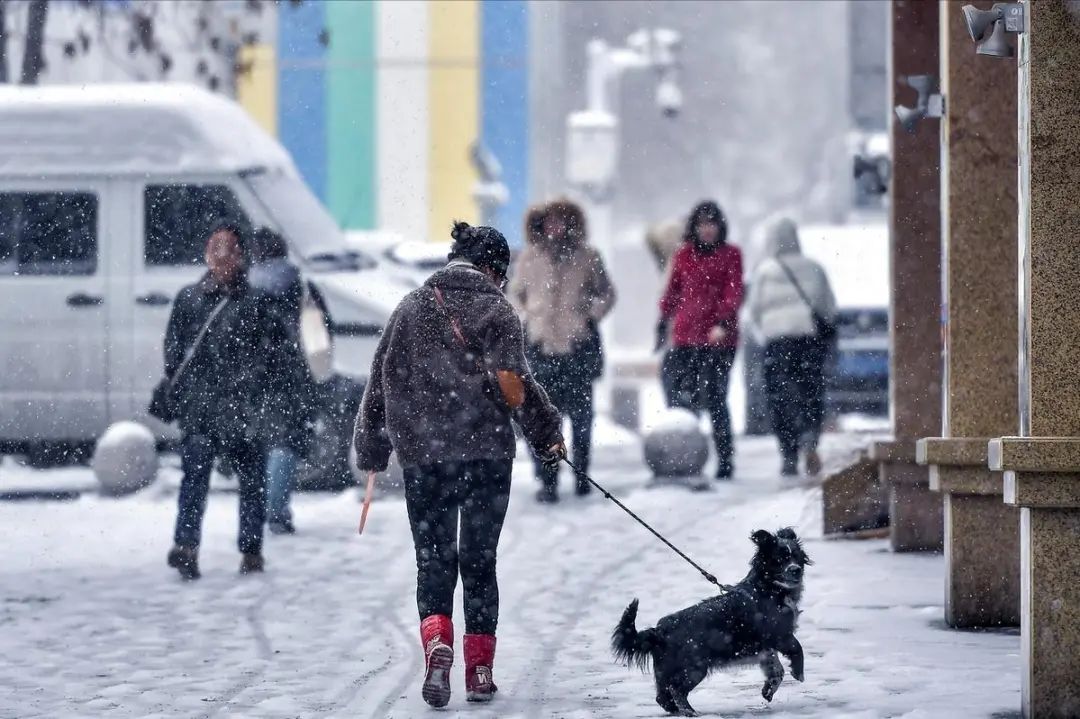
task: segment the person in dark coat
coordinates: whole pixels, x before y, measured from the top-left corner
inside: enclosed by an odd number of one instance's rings
[[[191,347],[196,347],[190,363],[177,380],[174,391],[179,409],[180,451],[183,474],[180,488],[173,546],[166,559],[186,580],[199,578],[198,553],[211,473],[215,457],[228,460],[239,479],[239,549],[242,554],[240,573],[262,572],[264,566],[263,549],[265,449],[257,434],[267,376],[267,339],[272,320],[248,283],[240,229],[223,224],[211,233],[206,248],[207,274],[197,282],[180,290],[170,316],[164,342],[165,376],[173,376]]]
[[[525,356],[522,325],[503,293],[510,256],[508,243],[498,230],[457,222],[451,234],[454,240],[447,267],[434,273],[423,286],[407,295],[393,312],[377,348],[357,419],[354,444],[358,469],[368,472],[385,471],[392,450],[404,469],[406,505],[414,539],[418,576],[416,593],[426,671],[421,695],[432,706],[446,706],[450,697],[449,672],[453,662],[453,603],[459,575],[464,589],[465,634],[463,640],[467,698],[471,701],[489,701],[497,690],[492,679],[499,600],[495,571],[497,546],[507,508],[516,443],[512,420],[517,421],[533,450],[551,464],[565,457],[559,414],[530,373]]]
[[[661,347],[668,342],[669,330],[672,347],[665,359],[666,383],[669,404],[709,412],[718,460],[716,479],[728,479],[732,477],[734,448],[727,398],[730,372],[738,343],[738,315],[744,291],[741,251],[727,242],[727,220],[716,202],[708,201],[696,205],[687,221],[683,244],[673,257],[666,288],[660,303],[660,319],[657,329],[657,346]]]
[[[273,333],[267,339],[275,350],[271,355],[276,361],[267,376],[266,396],[261,425],[261,439],[268,449],[266,473],[268,526],[273,534],[291,534],[296,532],[289,502],[299,463],[307,454],[311,442],[313,421],[317,404],[318,388],[310,370],[300,338],[301,308],[305,290],[304,280],[298,268],[289,261],[287,244],[281,235],[266,227],[255,231],[253,264],[248,273],[249,284],[258,294],[275,320],[271,325]]]
[[[526,218],[528,244],[517,260],[508,293],[522,315],[526,330],[526,348],[529,364],[536,378],[559,408],[567,414],[572,427],[574,465],[584,474],[589,468],[594,418],[594,384],[603,374],[603,353],[599,324],[614,306],[615,292],[600,255],[587,241],[585,215],[579,206],[567,200],[559,200],[532,210]],[[549,468],[536,461],[536,474],[543,484],[536,498],[545,504],[557,501],[558,468]],[[592,486],[579,476],[575,486],[576,495],[583,496],[590,492]]]

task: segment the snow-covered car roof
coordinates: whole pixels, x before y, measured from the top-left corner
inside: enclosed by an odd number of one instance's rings
[[[840,308],[871,308],[888,306],[890,289],[888,230],[885,224],[873,222],[842,225],[807,225],[799,227],[799,238],[803,253],[822,264],[828,276]]]
[[[434,270],[446,264],[452,243],[448,242],[438,242],[404,241],[388,249],[387,255],[400,263],[414,267],[421,270]]]
[[[22,87],[10,85],[0,86],[0,175],[89,174],[139,174],[159,172],[233,172],[270,166],[295,174],[295,166],[285,149],[257,125],[236,102],[194,86],[177,83],[134,83]]]

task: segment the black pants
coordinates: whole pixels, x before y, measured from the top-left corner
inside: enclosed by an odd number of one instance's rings
[[[494,634],[498,622],[499,595],[496,577],[497,546],[508,505],[512,465],[512,460],[478,460],[458,463],[443,463],[404,469],[406,503],[415,546],[417,569],[417,605],[421,619],[431,615],[452,616],[454,595],[459,572],[463,583],[466,634]]]
[[[730,415],[728,404],[729,378],[736,353],[735,349],[717,348],[705,348],[704,363],[705,368],[703,389],[713,431],[713,437],[718,459],[718,473],[723,474],[730,474],[733,467],[734,448]]]
[[[562,415],[570,420],[572,435],[572,454],[574,464],[583,472],[588,472],[590,463],[592,437],[595,414],[594,405],[594,379],[600,370],[596,359],[588,352],[580,350],[567,355],[545,355],[535,346],[530,346],[528,355],[530,366],[538,383],[542,386]],[[553,486],[557,483],[559,467],[546,467],[534,456],[536,476],[547,486]]]
[[[563,415],[569,418],[572,432],[572,455],[574,464],[584,473],[588,473],[591,457],[591,446],[595,412],[593,388],[591,382],[585,382],[573,391],[554,395],[549,394],[553,402]],[[533,459],[537,478],[547,486],[557,485],[559,466],[546,466],[534,455]]]
[[[718,474],[726,476],[732,472],[734,448],[728,402],[729,378],[736,352],[735,348],[711,347],[676,347],[671,349],[665,359],[661,377],[669,406],[686,408],[698,412],[704,410],[709,413],[718,461]]]
[[[797,459],[800,444],[808,450],[816,449],[821,430],[824,411],[824,365],[827,350],[815,337],[791,337],[772,341],[765,347],[765,381],[773,431],[777,437],[783,458],[789,462]]]
[[[265,449],[247,442],[215,437],[208,434],[186,433],[182,437],[180,450],[183,475],[181,482],[178,503],[178,513],[174,536],[175,545],[198,548],[201,540],[201,529],[206,506],[211,474],[215,457],[227,458],[237,475],[239,486],[239,519],[238,548],[243,553],[261,553],[265,515]]]

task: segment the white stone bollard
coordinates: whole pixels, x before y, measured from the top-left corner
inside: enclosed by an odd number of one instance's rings
[[[139,423],[125,421],[112,424],[97,441],[91,463],[92,469],[101,486],[102,495],[120,496],[136,492],[150,485],[155,479],[158,466],[158,456],[155,437],[151,430]]]
[[[687,410],[678,408],[666,410],[664,414],[646,433],[644,439],[644,458],[647,465],[657,477],[690,477],[700,475],[709,457],[709,439],[701,429],[697,415]]]

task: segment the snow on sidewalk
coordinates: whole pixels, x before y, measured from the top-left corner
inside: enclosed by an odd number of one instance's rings
[[[630,598],[641,598],[640,627],[710,594],[710,587],[689,567],[599,496],[576,501],[564,480],[564,502],[552,508],[534,504],[528,465],[521,462],[500,552],[501,618],[495,676],[502,692],[491,707],[465,705],[460,663],[455,669],[454,697],[447,711],[435,712],[422,703],[418,689],[421,658],[415,609],[413,556],[403,502],[392,495],[376,499],[365,537],[356,537],[357,494],[299,496],[295,504],[300,535],[267,538],[268,574],[260,577],[237,577],[234,494],[218,492],[211,497],[202,552],[203,580],[184,585],[164,563],[174,517],[174,490],[166,485],[120,501],[87,496],[77,501],[0,503],[5,550],[0,572],[0,717],[458,717],[591,718],[660,717],[650,676],[614,664],[607,647],[610,631]],[[785,486],[772,474],[776,462],[770,442],[747,439],[739,444],[739,479],[704,493],[650,484],[645,471],[624,461],[599,466],[596,477],[726,583],[742,578],[752,549],[750,531],[792,524],[802,533],[815,564],[809,568],[799,637],[807,653],[805,685],[787,679],[770,706],[760,696],[761,678],[756,668],[715,674],[690,697],[703,714],[728,717],[1010,717],[1019,705],[1019,635],[1015,632],[954,632],[942,622],[942,557],[890,554],[883,541],[827,542],[820,539],[819,491]]]

